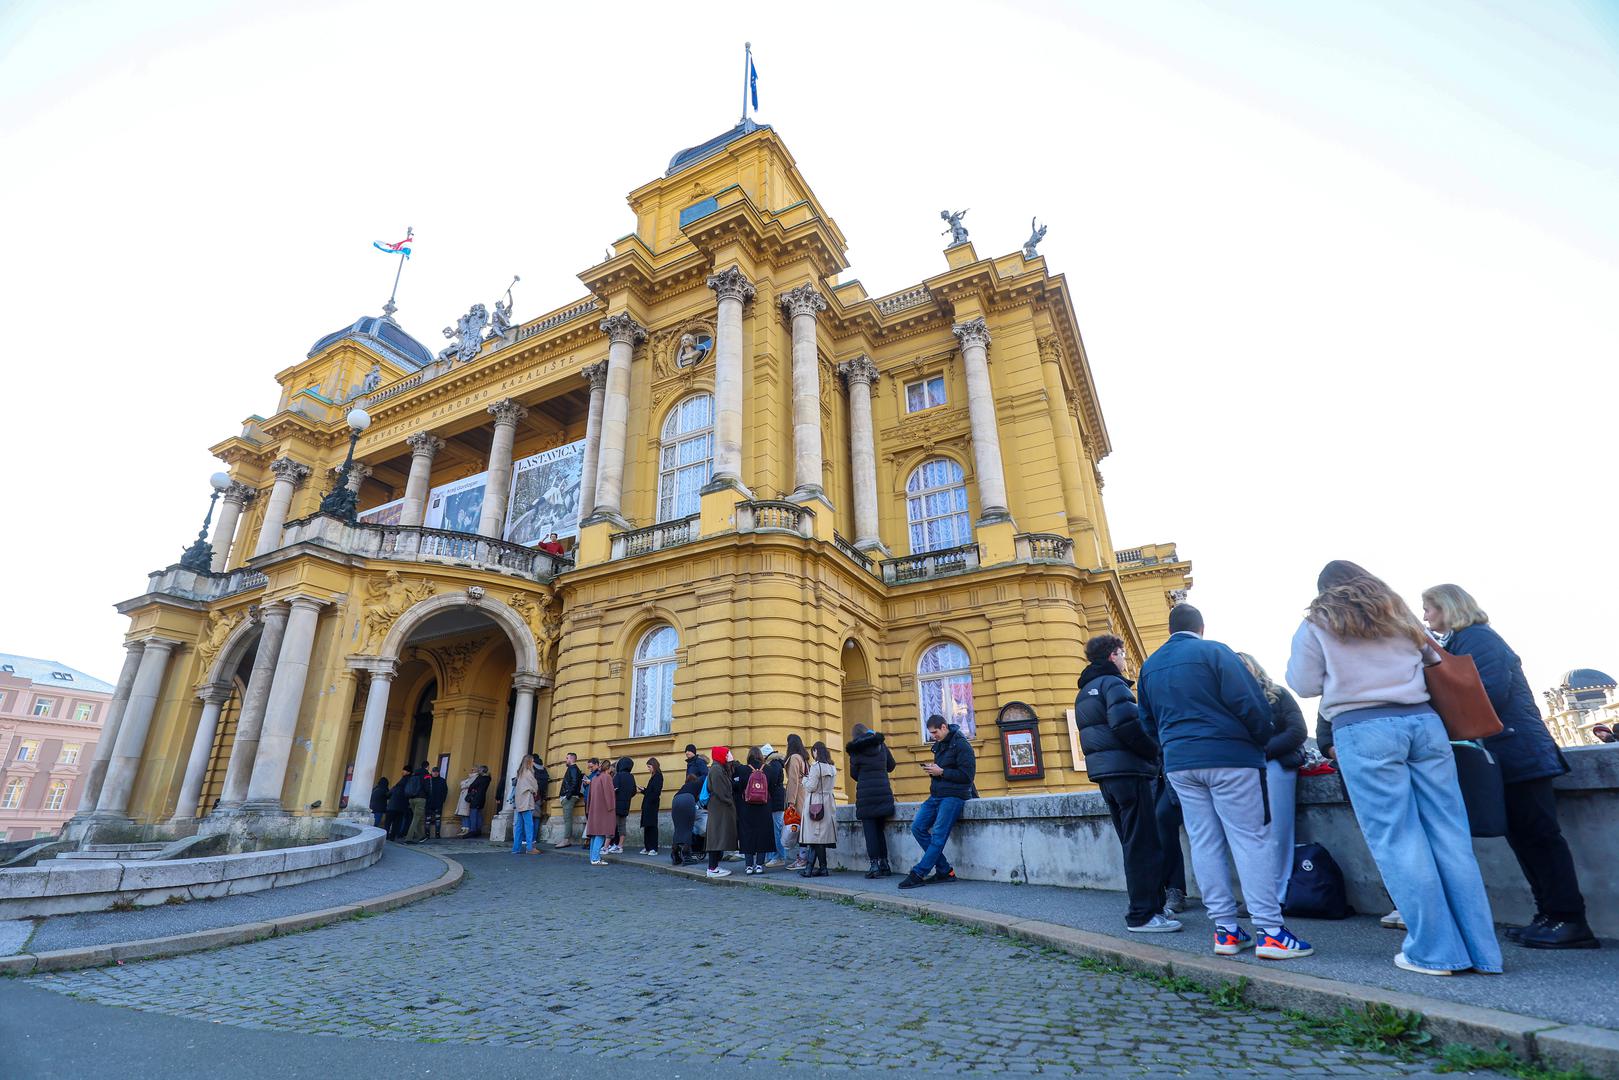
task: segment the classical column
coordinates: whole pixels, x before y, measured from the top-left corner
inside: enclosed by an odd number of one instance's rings
[[[271,468],[275,481],[267,504],[254,555],[263,555],[280,547],[282,529],[292,500],[294,489],[310,476],[312,468],[286,457],[281,457],[272,463]]]
[[[125,642],[126,656],[105,714],[102,730],[97,742],[93,759],[82,787],[76,818],[94,812],[105,777],[146,642],[142,640]]]
[[[384,659],[366,663],[370,676],[362,723],[356,747],[350,791],[349,814],[369,819],[369,791],[376,781],[378,763],[392,683],[397,673],[397,661]]]
[[[422,432],[407,437],[405,441],[411,449],[412,456],[401,508],[400,525],[419,528],[424,521],[432,464],[436,455],[445,445],[444,440],[430,433]]]
[[[205,776],[211,755],[223,706],[233,690],[229,683],[208,685],[198,692],[198,697],[205,703],[193,740],[174,816],[176,820],[200,819],[206,815],[198,806]]]
[[[480,535],[497,540],[501,540],[509,500],[512,475],[512,451],[517,423],[527,415],[527,409],[513,399],[507,398],[490,405],[487,410],[496,419],[488,461],[487,476],[478,529]]]
[[[181,642],[159,637],[148,637],[145,643],[98,800],[95,815],[101,818],[125,819],[155,710],[170,657]]]
[[[794,457],[794,490],[789,497],[794,500],[825,496],[822,480],[822,443],[818,353],[816,333],[816,313],[826,309],[828,303],[811,284],[805,284],[792,289],[779,299],[791,320],[792,381],[793,390],[792,409]]]
[[[603,320],[598,326],[610,339],[601,421],[595,496],[592,515],[620,519],[627,438],[627,420],[631,362],[635,345],[646,338],[648,332],[627,313],[619,312]]]
[[[243,810],[252,813],[276,813],[282,811],[281,797],[299,717],[320,610],[327,601],[301,595],[287,598],[291,609],[276,662],[275,675],[267,703]]]
[[[756,290],[739,268],[731,267],[707,278],[707,285],[717,293],[717,313],[715,343],[715,443],[712,486],[733,486],[746,490],[742,482],[743,392],[743,306],[754,297]]]
[[[513,676],[513,687],[515,691],[511,738],[507,755],[507,775],[495,778],[498,792],[506,792],[522,757],[528,753],[532,738],[532,727],[536,694],[541,685],[541,677],[534,674],[518,673]],[[498,817],[502,824],[499,834],[510,839],[509,823],[514,809],[508,800]],[[492,825],[490,838],[495,839],[497,835]]]
[[[872,413],[872,388],[880,375],[875,364],[868,356],[862,355],[839,364],[839,372],[847,385],[849,397],[851,460],[854,500],[855,546],[861,550],[882,549],[879,528],[875,443]]]
[[[965,366],[970,427],[980,499],[981,523],[1010,520],[992,387],[987,365],[987,350],[991,337],[984,319],[980,317],[952,327],[960,342]]]
[[[372,467],[359,462],[352,462],[345,486],[349,491],[357,495],[364,480],[372,475],[373,471]]]
[[[223,494],[223,503],[214,531],[212,543],[213,555],[211,570],[214,574],[223,572],[227,564],[242,510],[257,496],[257,490],[234,479]]]
[[[1054,343],[1043,344],[1040,350],[1042,375],[1045,386],[1049,421],[1053,431],[1060,478],[1063,490],[1067,523],[1070,533],[1076,529],[1090,526],[1084,494],[1080,452],[1067,411],[1067,398],[1063,388],[1061,356]]]
[[[608,362],[603,361],[582,368],[581,375],[589,381],[590,391],[585,444],[581,475],[579,516],[581,520],[589,516],[594,508],[596,485],[601,444],[601,428],[608,371]]]
[[[277,659],[284,638],[290,612],[286,603],[277,601],[265,604],[261,610],[262,628],[237,727],[220,799],[220,810],[238,809],[247,797],[248,785],[253,769],[267,704],[275,676]]]

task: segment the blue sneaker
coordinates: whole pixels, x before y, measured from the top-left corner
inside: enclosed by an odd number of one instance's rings
[[[1254,939],[1239,926],[1234,931],[1227,931],[1217,925],[1214,934],[1214,952],[1218,955],[1235,955],[1246,949],[1254,946]]]
[[[1275,935],[1264,933],[1256,949],[1256,956],[1266,959],[1282,960],[1309,956],[1313,954],[1312,945],[1296,937],[1283,925]]]

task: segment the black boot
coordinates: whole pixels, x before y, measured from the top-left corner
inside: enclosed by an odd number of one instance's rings
[[[875,879],[881,876],[878,860],[871,860],[869,869],[864,876],[867,879]]]
[[[881,859],[878,863],[878,872],[877,877],[882,878],[892,876],[893,872],[887,859]]]
[[[1525,931],[1533,929],[1537,930],[1549,921],[1545,915],[1537,912],[1528,925],[1510,927],[1505,930],[1504,936],[1508,941],[1519,942]]]
[[[1525,927],[1516,942],[1521,946],[1540,949],[1594,949],[1600,947],[1600,943],[1584,920],[1574,921],[1554,921],[1549,919],[1538,927]]]

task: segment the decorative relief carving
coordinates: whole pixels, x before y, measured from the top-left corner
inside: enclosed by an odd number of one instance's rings
[[[215,658],[228,639],[243,619],[242,614],[226,615],[219,612],[210,612],[206,626],[197,644],[197,653],[205,674],[212,666]]]
[[[513,399],[506,398],[489,405],[486,411],[494,417],[497,425],[502,424],[514,426],[528,415],[528,409]]]
[[[620,312],[609,316],[599,323],[599,329],[608,336],[613,344],[627,343],[633,346],[646,339],[649,331],[626,312]]]
[[[412,451],[413,456],[424,456],[430,460],[445,447],[445,440],[430,433],[422,432],[407,437],[405,441]]]
[[[608,366],[607,361],[603,360],[591,365],[588,365],[581,369],[580,375],[589,382],[592,393],[605,390]]]
[[[709,288],[715,291],[720,302],[730,299],[746,304],[755,296],[756,290],[739,268],[733,266],[707,278],[706,283]]]
[[[868,355],[862,354],[858,356],[842,362],[838,366],[838,372],[848,386],[860,385],[873,386],[879,378],[878,368]]]
[[[245,507],[251,503],[257,498],[258,492],[255,488],[233,479],[222,496],[226,502],[236,502],[239,507]]]
[[[1054,335],[1039,338],[1038,343],[1039,356],[1043,361],[1060,363],[1063,357],[1063,352],[1060,340]]]
[[[486,636],[453,645],[432,650],[444,673],[446,694],[454,694],[460,691],[470,662],[480,652],[490,639]]]
[[[365,623],[367,630],[367,651],[371,651],[380,645],[396,620],[409,608],[433,595],[436,589],[431,581],[420,579],[407,583],[396,570],[389,570],[384,577],[371,580],[366,586],[366,602]]]
[[[270,470],[277,480],[284,480],[290,483],[295,487],[303,483],[312,473],[312,468],[287,457],[280,457],[270,464]]]
[[[884,430],[879,436],[880,444],[890,456],[900,456],[919,446],[926,450],[967,437],[971,426],[964,410],[941,412],[930,410],[925,413]]]
[[[963,350],[974,346],[987,348],[991,341],[991,336],[984,318],[978,317],[952,327],[953,332],[960,342]]]
[[[779,302],[790,318],[801,316],[812,316],[827,309],[828,304],[824,297],[810,284],[805,283],[790,290],[779,297]]]

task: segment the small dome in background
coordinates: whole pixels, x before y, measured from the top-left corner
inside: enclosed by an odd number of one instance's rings
[[[308,355],[312,356],[340,340],[353,340],[376,353],[412,369],[420,368],[433,362],[435,358],[433,353],[403,330],[390,316],[363,316],[350,325],[320,338],[311,348]]]
[[[1614,678],[1596,669],[1581,668],[1567,671],[1562,678],[1562,687],[1571,690],[1575,690],[1610,687],[1616,685]]]

